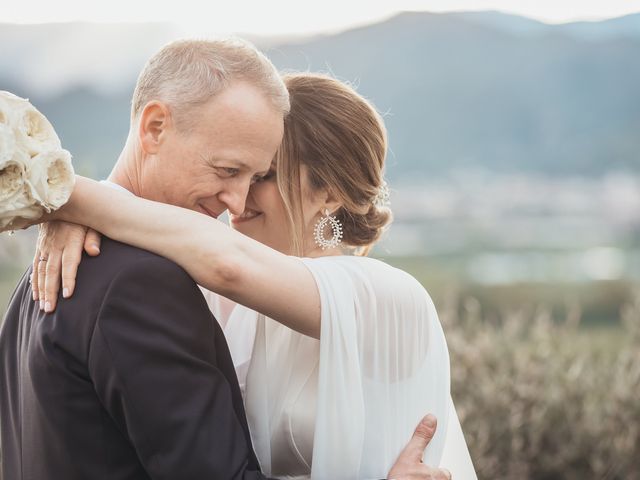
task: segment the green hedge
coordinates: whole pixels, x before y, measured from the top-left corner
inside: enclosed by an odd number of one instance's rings
[[[579,325],[581,313],[577,306],[567,309],[567,317],[558,323],[546,309],[505,312],[493,321],[484,320],[480,303],[474,299],[446,302],[440,313],[450,349],[452,370],[452,392],[479,478],[486,479],[640,479],[640,296],[620,310],[621,326],[589,331]]]

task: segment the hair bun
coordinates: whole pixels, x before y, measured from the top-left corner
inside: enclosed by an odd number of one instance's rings
[[[343,239],[346,244],[358,247],[366,247],[371,245],[378,241],[385,229],[392,222],[392,211],[387,207],[381,207],[371,204],[369,210],[364,214],[353,214],[343,209],[338,212],[337,216],[338,220],[342,222],[344,235]]]

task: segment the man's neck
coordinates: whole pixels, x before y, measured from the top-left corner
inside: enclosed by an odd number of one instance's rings
[[[142,196],[142,171],[141,166],[142,154],[138,150],[130,139],[128,139],[117,161],[108,178],[109,181],[118,185],[138,196]]]

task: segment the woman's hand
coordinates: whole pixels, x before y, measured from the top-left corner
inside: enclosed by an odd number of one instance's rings
[[[37,246],[33,262],[33,268],[31,280],[34,300],[39,300],[40,308],[47,312],[52,312],[55,308],[62,279],[63,297],[68,298],[73,294],[78,266],[82,256],[83,249],[91,256],[99,255],[101,238],[99,233],[80,225],[58,221],[50,221],[40,225]]]

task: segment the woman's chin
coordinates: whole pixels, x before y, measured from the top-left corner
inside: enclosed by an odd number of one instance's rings
[[[257,231],[262,227],[257,226],[257,222],[254,220],[261,218],[262,214],[259,215],[254,217],[249,218],[245,218],[240,216],[234,215],[229,215],[229,224],[233,229],[238,231],[252,238],[255,236],[250,233]]]

